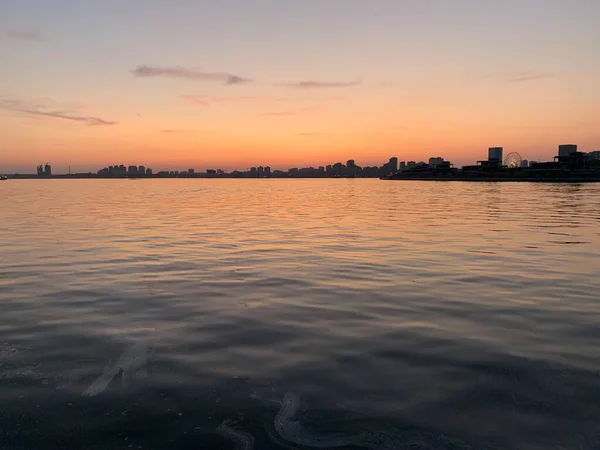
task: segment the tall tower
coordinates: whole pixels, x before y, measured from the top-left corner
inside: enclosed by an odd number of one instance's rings
[[[488,149],[488,161],[491,162],[502,162],[503,160],[503,147],[492,147]]]
[[[398,170],[398,158],[396,157],[392,157],[389,159],[388,166],[388,170],[391,174],[395,174]]]

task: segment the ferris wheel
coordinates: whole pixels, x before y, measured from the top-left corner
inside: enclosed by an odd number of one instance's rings
[[[504,161],[504,165],[510,168],[516,168],[521,166],[522,160],[522,159],[519,153],[515,152],[511,152],[505,157]]]

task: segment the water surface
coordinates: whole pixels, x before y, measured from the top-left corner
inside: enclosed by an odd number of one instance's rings
[[[375,180],[183,180],[10,180],[0,185],[0,449],[164,449],[305,448],[344,445],[348,448],[417,449],[600,449],[600,186],[567,184],[391,182]],[[284,410],[286,393],[298,401]]]

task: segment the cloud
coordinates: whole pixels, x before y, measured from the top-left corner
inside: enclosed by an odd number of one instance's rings
[[[262,114],[265,116],[291,116],[300,115],[306,113],[314,112],[316,108],[313,106],[308,105],[294,110],[272,111],[266,112]]]
[[[162,129],[164,130],[160,130],[164,133],[170,134],[179,133],[183,133],[187,132],[187,130],[169,129]]]
[[[19,100],[12,100],[0,99],[0,109],[17,112],[36,117],[48,117],[83,123],[92,126],[114,125],[118,122],[112,121],[108,121],[97,117],[81,115],[71,111],[49,110],[54,105],[50,105],[42,103],[30,103]]]
[[[201,70],[176,67],[160,67],[143,65],[131,70],[134,76],[143,78],[154,77],[178,78],[182,79],[202,81],[219,81],[226,85],[232,85],[243,84],[252,82],[251,79],[232,74],[225,72],[206,72]]]
[[[306,137],[320,137],[330,135],[330,133],[318,132],[303,132],[299,135]]]
[[[352,82],[330,82],[308,81],[297,81],[299,82],[286,83],[278,84],[281,86],[298,89],[312,89],[335,88],[340,88],[356,86],[362,83],[358,81]]]
[[[212,104],[235,103],[239,103],[260,100],[259,98],[250,96],[224,97],[218,97],[206,95],[200,95],[189,94],[181,96],[189,103],[190,103],[208,107]]]
[[[40,34],[34,31],[28,30],[11,29],[6,32],[6,34],[9,38],[22,40],[35,41],[39,42],[44,41]]]
[[[510,82],[523,82],[532,81],[550,78],[552,78],[556,75],[552,73],[532,72],[523,72],[511,76],[509,79]]]
[[[189,103],[207,107],[213,105],[220,104],[243,103],[253,103],[276,104],[304,101],[302,99],[286,98],[271,98],[267,97],[245,96],[221,97],[208,95],[190,94],[182,95],[182,98]]]
[[[54,112],[47,112],[31,110],[18,110],[21,112],[29,114],[34,115],[57,118],[62,119],[73,121],[87,123],[85,124],[94,126],[101,125],[113,125],[118,122],[112,121],[107,121],[96,117],[86,116],[82,116],[66,114],[63,112],[58,111]]]

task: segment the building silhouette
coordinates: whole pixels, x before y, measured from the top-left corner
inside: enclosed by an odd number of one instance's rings
[[[37,166],[37,176],[40,177],[50,177],[52,174],[52,169],[50,164],[48,163],[47,163],[44,165],[41,164]]]
[[[388,164],[387,171],[392,174],[397,172],[398,170],[398,158],[396,157],[391,157],[388,162]]]
[[[503,160],[503,147],[490,147],[488,150],[488,162],[491,163],[497,163],[501,164]]]

